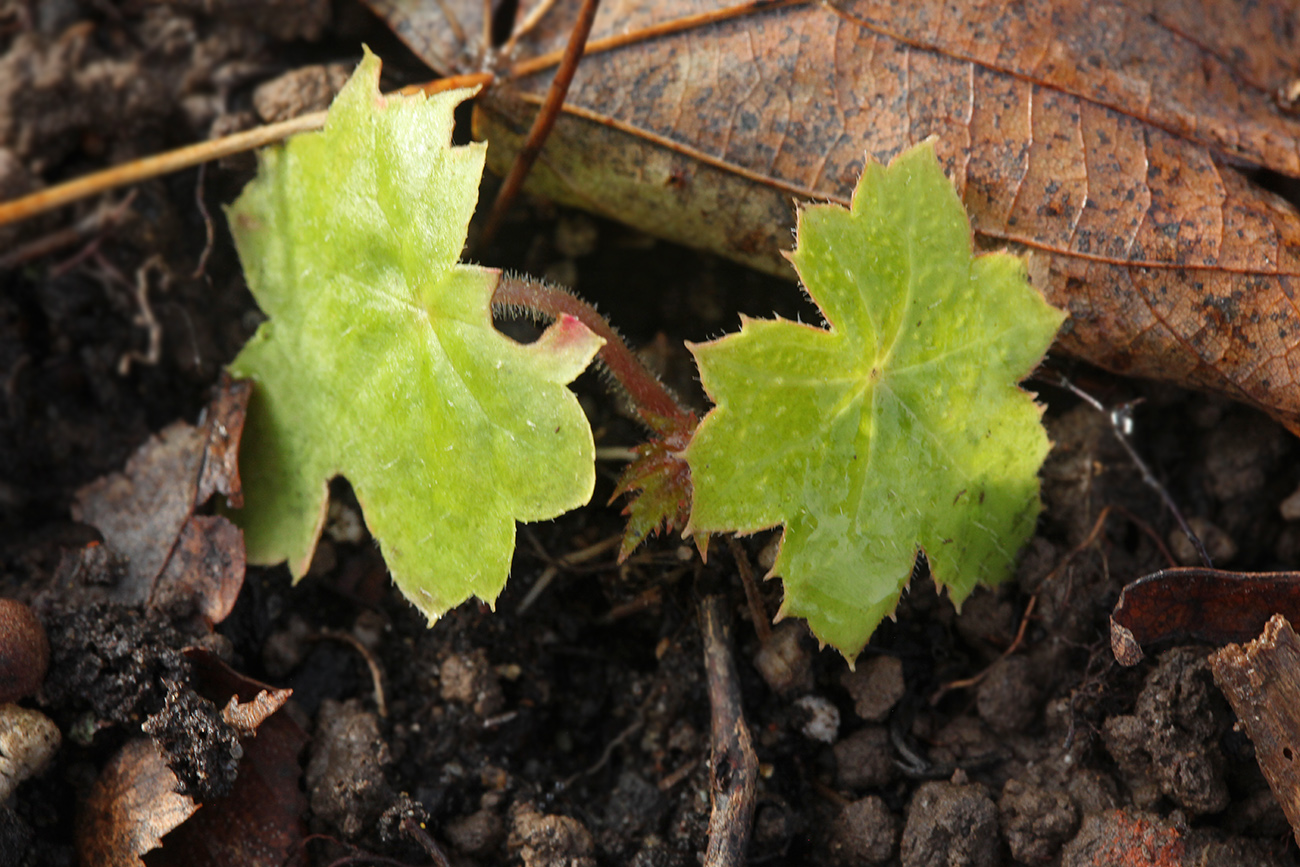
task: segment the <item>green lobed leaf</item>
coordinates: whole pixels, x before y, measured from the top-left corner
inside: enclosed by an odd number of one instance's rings
[[[385,98],[378,92],[379,59],[368,53],[334,103],[324,130],[262,152],[259,176],[245,189],[228,214],[250,289],[269,318],[230,366],[235,375],[256,381],[240,458],[247,505],[236,517],[245,530],[250,563],[288,562],[295,579],[306,572],[325,518],[328,480],[339,474],[349,479],[397,585],[431,620],[473,594],[491,603],[505,584],[514,544],[515,522],[548,519],[588,501],[595,483],[592,430],[568,385],[585,367],[603,342],[575,319],[563,316],[533,344],[519,345],[494,329],[489,308],[498,272],[458,263],[483,168],[484,146],[451,147],[454,107],[472,92]]]
[[[817,637],[854,659],[883,617],[892,613],[920,549],[926,553],[932,574],[959,606],[977,584],[1007,578],[1040,510],[1038,471],[1049,448],[1038,405],[1016,384],[1039,363],[1063,319],[1026,281],[1022,261],[1004,252],[972,257],[972,234],[960,201],[926,142],[898,156],[888,168],[869,163],[848,209],[825,204],[800,210],[794,264],[829,325],[824,329],[787,321],[744,319],[740,333],[691,347],[714,406],[686,450],[695,488],[690,532],[746,532],[784,524],[784,538],[772,574],[783,577],[786,597],[779,616],[805,616]]]

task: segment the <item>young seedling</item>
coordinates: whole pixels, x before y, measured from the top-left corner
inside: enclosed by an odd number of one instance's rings
[[[850,211],[825,205],[802,210],[794,262],[829,325],[826,329],[782,321],[743,320],[741,333],[692,348],[715,406],[700,426],[642,366],[596,311],[561,290],[458,263],[482,168],[484,146],[450,147],[452,110],[470,91],[392,99],[378,95],[378,60],[370,54],[339,97],[323,132],[301,137],[263,156],[261,173],[229,211],[250,288],[269,317],[231,369],[258,382],[243,442],[249,562],[288,562],[296,578],[306,571],[323,519],[330,477],[349,478],[398,586],[431,620],[472,594],[491,603],[507,579],[516,520],[544,520],[587,501],[594,478],[592,434],[567,384],[596,356],[623,386],[652,434],[618,488],[635,496],[623,555],[657,528],[685,525],[692,533],[747,532],[783,524],[786,537],[774,572],[787,582],[783,614],[807,617],[817,635],[852,659],[894,603],[920,549],[957,604],[978,584],[1005,578],[1039,511],[1037,472],[1048,446],[1037,405],[1016,385],[1040,360],[1062,318],[1026,283],[1020,261],[1004,253],[973,257],[966,214],[927,144],[903,154],[890,167],[868,166]],[[555,320],[536,343],[520,346],[492,328],[491,306]]]

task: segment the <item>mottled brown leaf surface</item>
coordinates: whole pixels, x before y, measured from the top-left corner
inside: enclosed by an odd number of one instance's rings
[[[237,464],[238,449],[251,384],[232,381],[224,376],[198,427],[179,420],[148,440],[128,462],[123,472],[110,474],[78,490],[72,511],[74,518],[98,528],[108,546],[125,561],[125,576],[105,593],[116,602],[159,606],[190,605],[211,626],[227,617],[242,586],[246,563],[242,532],[224,517],[194,514],[214,493],[222,493],[233,507],[243,503]]]
[[[562,117],[534,175],[534,186],[558,199],[767,270],[783,271],[795,200],[847,200],[867,154],[883,162],[931,134],[985,244],[1008,245],[1029,253],[1031,275],[1052,302],[1072,313],[1059,347],[1110,369],[1217,391],[1263,408],[1300,430],[1300,310],[1293,299],[1300,279],[1300,217],[1288,203],[1252,183],[1236,166],[1253,165],[1300,177],[1300,120],[1279,108],[1276,91],[1300,75],[1300,5],[1293,0],[1133,0],[1129,2],[1027,2],[836,0],[829,4],[771,3],[735,7],[737,16],[585,57]],[[408,42],[438,69],[463,69],[477,53],[457,47],[441,10],[450,9],[468,35],[479,32],[479,3],[370,0]],[[476,129],[493,143],[488,160],[498,170],[507,163],[549,81],[550,66],[499,84],[482,102]],[[607,0],[596,19],[593,41],[725,7],[698,0]],[[515,69],[561,46],[577,4],[561,0],[511,57]]]

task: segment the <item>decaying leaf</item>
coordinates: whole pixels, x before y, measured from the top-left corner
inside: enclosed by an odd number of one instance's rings
[[[369,54],[335,102],[325,129],[263,153],[259,175],[229,211],[230,221],[250,288],[269,318],[231,366],[236,374],[256,380],[241,463],[247,503],[238,518],[245,529],[250,561],[269,564],[287,560],[295,578],[306,572],[324,520],[330,478],[342,474],[350,481],[399,589],[431,620],[472,595],[492,602],[508,576],[517,520],[546,520],[588,501],[594,485],[594,448],[590,426],[567,384],[585,368],[602,342],[573,317],[562,317],[533,344],[520,345],[494,329],[489,305],[499,273],[458,263],[484,163],[482,146],[450,147],[453,110],[469,91],[404,98],[378,95],[379,60]]]
[[[78,855],[85,867],[142,867],[141,856],[161,845],[161,838],[189,818],[198,808],[192,799],[175,791],[179,781],[165,762],[159,749],[151,739],[141,738],[127,743],[102,770],[78,816],[76,838]]]
[[[1204,388],[1259,406],[1295,430],[1300,429],[1300,317],[1292,299],[1300,282],[1300,219],[1291,205],[1256,185],[1236,167],[1246,164],[1300,177],[1300,119],[1280,107],[1275,94],[1300,75],[1300,9],[1290,0],[1118,0],[1011,3],[857,0],[728,3],[703,0],[605,0],[562,116],[533,174],[533,188],[562,201],[767,270],[784,270],[779,254],[792,222],[791,199],[847,202],[865,156],[883,161],[933,134],[944,166],[962,194],[981,244],[1013,245],[1028,252],[1031,277],[1051,302],[1071,313],[1059,347],[1109,369]],[[579,3],[560,0],[516,46],[509,69],[479,105],[477,133],[493,142],[488,158],[496,171],[509,162],[541,99]],[[482,32],[477,0],[369,0],[410,46],[437,69],[457,72],[482,55],[453,36]],[[519,21],[537,4],[522,2]]]
[[[210,653],[194,649],[185,653],[193,664],[202,694],[225,708],[223,718],[241,732],[244,753],[233,789],[228,795],[207,803],[190,819],[163,838],[161,850],[150,855],[148,867],[223,867],[236,864],[242,867],[298,867],[307,861],[302,841],[307,832],[304,820],[308,802],[302,788],[302,767],[298,759],[309,738],[287,713],[277,712],[291,694],[235,672]]]
[[[216,493],[222,493],[232,506],[243,502],[236,460],[250,388],[248,383],[232,382],[225,377],[198,427],[178,420],[147,441],[128,462],[124,471],[103,477],[78,491],[72,509],[74,518],[97,527],[108,546],[125,564],[124,576],[103,594],[121,604],[165,606],[181,601],[193,605],[209,625],[222,621],[233,607],[245,576],[244,545],[240,531],[224,517],[194,514]]]
[[[305,863],[301,842],[307,831],[302,818],[306,808],[298,757],[308,737],[289,716],[278,711],[292,691],[275,689],[235,672],[209,652],[195,649],[185,652],[194,667],[198,690],[208,699],[226,708],[223,717],[240,732],[243,753],[235,782],[229,794],[200,804],[175,790],[180,784],[152,738],[129,741],[101,771],[77,821],[77,852],[87,867],[142,867],[147,852],[149,867],[219,867],[236,864],[246,867],[284,867]]]
[[[1183,642],[1196,641],[1222,645],[1229,642],[1245,642],[1258,635],[1273,614],[1279,613],[1289,619],[1300,621],[1300,572],[1237,573],[1205,568],[1174,568],[1147,575],[1126,585],[1121,593],[1111,617],[1111,642],[1114,655],[1123,666],[1135,665],[1145,657],[1142,646],[1163,642]]]
[[[806,617],[815,635],[853,659],[897,601],[920,549],[925,552],[933,575],[958,606],[979,582],[994,583],[1010,575],[1020,546],[1031,536],[1040,507],[1037,472],[1049,448],[1038,405],[1015,384],[1039,363],[1063,317],[1025,282],[1021,260],[1004,253],[971,256],[971,232],[961,205],[927,143],[902,154],[887,168],[870,162],[848,210],[829,204],[801,209],[793,263],[829,325],[824,329],[787,321],[744,319],[740,333],[692,347],[706,391],[717,405],[703,420],[686,453],[696,491],[689,527],[696,532],[753,531],[783,523],[785,535],[773,570],[786,584],[781,614]]]

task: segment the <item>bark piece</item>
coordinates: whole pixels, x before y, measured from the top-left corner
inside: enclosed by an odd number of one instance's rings
[[[1225,694],[1254,745],[1260,767],[1291,825],[1296,839],[1300,842],[1300,691],[1300,642],[1285,616],[1278,614],[1269,619],[1260,637],[1244,645],[1231,644],[1212,655],[1209,662],[1216,682]]]

